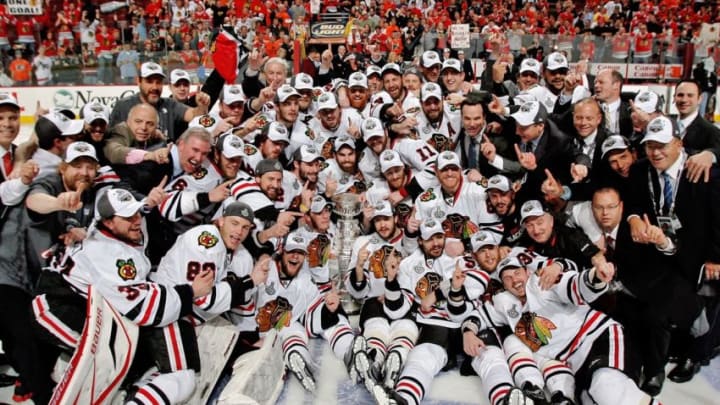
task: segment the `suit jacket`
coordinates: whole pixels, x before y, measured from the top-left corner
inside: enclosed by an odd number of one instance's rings
[[[683,139],[683,144],[687,152],[691,155],[705,150],[709,150],[714,153],[718,162],[720,162],[720,129],[698,114],[698,115],[686,129]]]
[[[720,263],[720,192],[720,170],[716,164],[712,169],[710,182],[690,183],[685,172],[681,172],[675,199],[675,213],[681,225],[674,240],[678,251],[674,256],[674,264],[686,280],[696,286],[701,279],[703,265],[706,261]],[[656,225],[661,196],[660,185],[657,172],[647,160],[636,162],[631,171],[626,210],[628,215],[640,215],[647,214],[651,222]]]
[[[592,158],[592,164],[588,167],[589,171],[587,179],[580,183],[572,183],[568,185],[572,192],[572,200],[587,200],[592,198],[592,194],[599,184],[605,183],[604,181],[611,173],[609,165],[602,158],[602,150],[601,146],[610,134],[602,126],[598,128],[595,140],[595,146]],[[576,148],[581,152],[581,140],[575,129],[573,128],[572,136],[576,144]]]

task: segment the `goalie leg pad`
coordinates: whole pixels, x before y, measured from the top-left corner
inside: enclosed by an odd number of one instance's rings
[[[154,328],[150,327],[141,329],[141,344],[148,344],[150,347],[150,352],[161,373],[167,373],[190,369],[200,373],[200,362],[198,345],[194,327],[184,320],[180,320],[161,328]]]

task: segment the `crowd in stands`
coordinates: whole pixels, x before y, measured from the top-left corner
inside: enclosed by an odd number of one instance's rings
[[[357,58],[360,66],[376,52],[393,61],[413,61],[425,50],[450,50],[451,24],[470,24],[470,47],[462,49],[466,58],[494,59],[505,50],[510,50],[515,57],[527,55],[540,59],[553,50],[564,51],[570,61],[679,63],[685,52],[685,44],[692,44],[696,63],[710,56],[717,59],[714,40],[701,35],[702,24],[718,22],[718,9],[714,2],[694,1],[691,8],[677,1],[512,1],[343,1],[317,2],[315,14],[310,11],[314,2],[292,1],[161,0],[139,1],[44,1],[44,14],[32,16],[9,15],[4,4],[0,4],[0,45],[3,73],[17,85],[57,83],[68,84],[118,84],[134,81],[140,63],[153,59],[168,69],[182,67],[201,83],[213,67],[210,48],[213,36],[221,25],[233,27],[247,52],[262,48],[266,55],[281,57],[291,63],[295,55],[294,40],[309,40],[310,25],[328,11],[351,17],[353,29],[346,33],[346,51]],[[10,63],[19,56],[32,64],[30,72],[22,62],[11,68]],[[345,65],[345,53],[334,52]],[[461,49],[451,49],[454,58]]]

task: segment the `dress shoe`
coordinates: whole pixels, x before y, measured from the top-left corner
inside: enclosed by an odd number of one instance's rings
[[[646,379],[641,388],[641,390],[654,397],[660,394],[665,379],[665,375],[664,371],[657,374]]]
[[[668,379],[676,383],[681,383],[686,382],[691,380],[695,374],[699,372],[700,368],[700,362],[697,362],[690,359],[686,359],[678,361],[678,365],[670,371],[668,375]]]

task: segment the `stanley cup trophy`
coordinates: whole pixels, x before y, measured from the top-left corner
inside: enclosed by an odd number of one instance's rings
[[[360,214],[362,210],[362,206],[359,195],[350,193],[342,193],[336,195],[332,198],[334,205],[333,212],[339,216],[337,223],[338,233],[336,236],[336,246],[337,266],[330,265],[331,279],[336,277],[337,283],[336,285],[339,290],[345,290],[345,281],[348,276],[349,267],[354,241],[360,233],[359,223],[356,216]],[[345,291],[341,296],[341,303],[345,312],[349,315],[359,313],[359,304]]]

